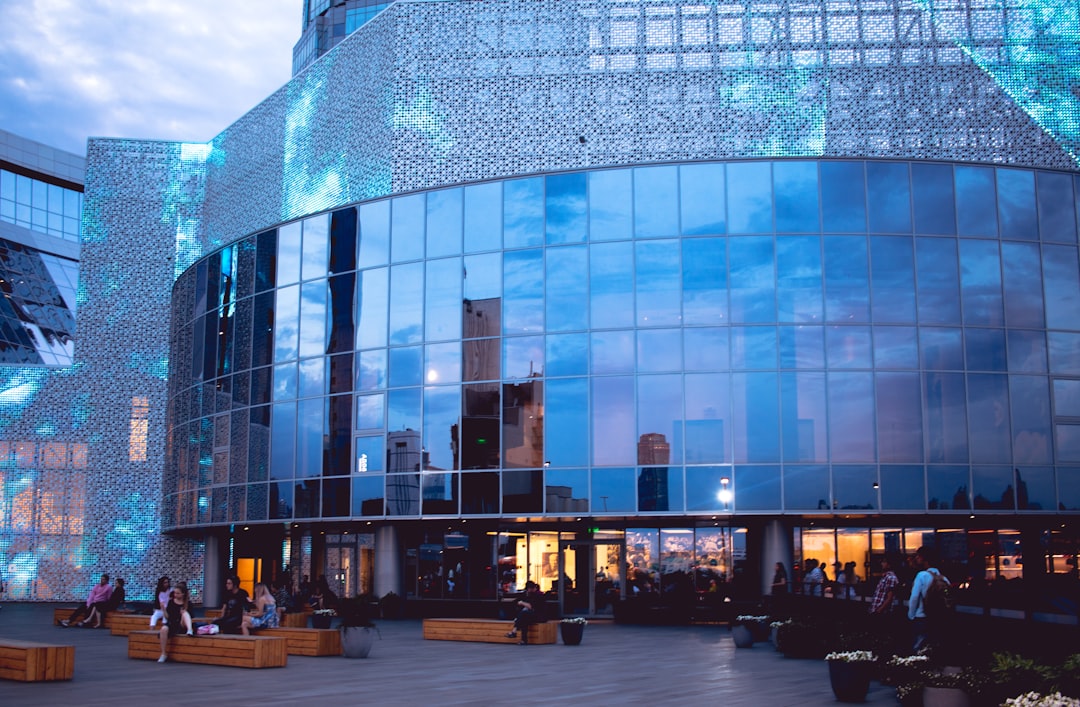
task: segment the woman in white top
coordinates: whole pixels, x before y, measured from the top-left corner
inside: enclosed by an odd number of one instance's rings
[[[171,598],[171,579],[167,576],[163,576],[159,578],[154,594],[155,599],[154,610],[150,620],[150,628],[154,628],[157,622],[165,619],[165,610]]]

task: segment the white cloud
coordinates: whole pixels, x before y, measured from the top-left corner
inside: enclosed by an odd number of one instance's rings
[[[31,0],[0,3],[0,26],[7,28],[0,46],[0,128],[71,151],[84,152],[86,136],[128,137],[194,141],[208,141],[290,78],[292,46],[299,37],[301,0],[264,0],[258,3],[221,0]]]

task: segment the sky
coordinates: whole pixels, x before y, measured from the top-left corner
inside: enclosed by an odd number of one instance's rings
[[[0,129],[84,156],[88,137],[116,137],[201,142],[210,140],[290,79],[292,47],[300,37],[303,0],[0,0]]]

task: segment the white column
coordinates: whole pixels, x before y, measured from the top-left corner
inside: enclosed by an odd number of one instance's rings
[[[775,571],[775,565],[778,561],[783,563],[790,583],[792,574],[793,533],[788,523],[780,519],[774,519],[766,522],[763,529],[761,552],[761,577],[762,595],[771,595],[772,587],[772,581]]]
[[[392,591],[404,598],[402,579],[403,567],[403,554],[400,547],[397,529],[393,526],[381,526],[376,530],[375,537],[374,568],[374,590],[375,596],[380,598]]]

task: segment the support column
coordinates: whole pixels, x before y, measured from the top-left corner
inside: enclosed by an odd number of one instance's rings
[[[771,595],[773,577],[775,573],[775,563],[782,562],[788,576],[788,581],[791,582],[793,562],[792,558],[793,550],[793,540],[792,529],[788,523],[781,519],[777,518],[765,522],[762,535],[761,557],[761,579],[762,595]],[[789,592],[793,591],[789,584]]]
[[[219,607],[223,604],[222,593],[224,580],[222,576],[221,565],[221,539],[215,535],[207,535],[204,542],[203,595],[202,599],[204,607]]]
[[[393,526],[380,526],[375,533],[374,572],[373,584],[375,596],[380,598],[392,591],[400,596],[404,596],[402,583],[403,559],[397,528]]]

